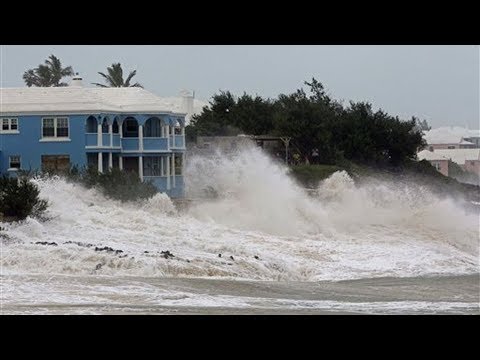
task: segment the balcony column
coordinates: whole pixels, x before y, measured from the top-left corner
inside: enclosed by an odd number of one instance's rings
[[[110,147],[113,147],[113,125],[111,124],[109,124],[108,127],[110,138]]]
[[[97,126],[97,146],[100,147],[102,146],[102,125],[100,122]]]
[[[99,173],[103,173],[103,157],[101,152],[99,152],[98,155],[98,171]]]
[[[185,136],[185,126],[181,126],[181,135],[184,136]]]
[[[160,160],[161,168],[161,176],[164,176],[164,158],[163,156],[159,159],[162,159]]]
[[[138,164],[139,168],[138,170],[139,174],[140,180],[143,181],[143,156],[139,156]]]
[[[166,167],[167,186],[167,190],[170,190],[171,186],[170,188],[170,156],[167,156]]]
[[[171,159],[172,175],[172,187],[174,188],[176,187],[175,170],[175,153],[172,153]]]
[[[182,162],[182,166],[181,175],[184,176],[185,172],[185,152],[182,152],[181,156]]]
[[[170,126],[171,132],[171,142],[172,140],[171,146],[174,147],[175,147],[175,126],[173,125],[174,126]]]
[[[123,156],[120,155],[119,158],[119,170],[123,170]]]
[[[113,167],[113,154],[110,152],[108,155],[108,165],[110,171]]]
[[[139,139],[139,151],[142,152],[143,152],[144,147],[143,144],[143,125],[139,125],[138,129]]]

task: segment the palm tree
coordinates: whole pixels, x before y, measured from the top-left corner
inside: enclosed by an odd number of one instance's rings
[[[23,75],[23,79],[28,87],[34,86],[41,87],[56,87],[67,86],[68,84],[61,81],[63,77],[69,76],[73,76],[74,74],[73,68],[70,66],[63,68],[61,62],[57,57],[52,54],[46,61],[45,59],[45,64],[41,64],[36,68],[27,70]]]
[[[136,75],[136,70],[130,72],[126,80],[124,82],[123,75],[123,71],[120,63],[113,63],[111,67],[107,67],[108,76],[100,71],[99,74],[103,76],[107,84],[91,83],[100,87],[139,87],[143,88],[143,86],[138,83],[130,84],[131,79]]]

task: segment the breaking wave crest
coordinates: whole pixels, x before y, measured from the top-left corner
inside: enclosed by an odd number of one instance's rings
[[[4,274],[61,274],[202,277],[220,277],[271,280],[336,280],[367,277],[392,276],[414,276],[434,274],[469,274],[478,272],[479,223],[477,214],[471,213],[452,199],[440,198],[422,186],[377,181],[357,186],[346,172],[338,172],[319,184],[316,190],[307,192],[290,177],[286,168],[274,162],[258,149],[245,149],[232,156],[190,157],[186,175],[187,193],[192,202],[187,210],[177,211],[167,195],[159,194],[149,200],[136,203],[122,203],[106,198],[96,190],[69,183],[60,178],[36,179],[42,197],[49,201],[49,221],[41,222],[30,218],[20,223],[3,223],[2,252],[1,262]]]

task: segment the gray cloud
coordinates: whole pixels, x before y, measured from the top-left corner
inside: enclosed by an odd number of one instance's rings
[[[240,94],[244,92],[275,98],[279,93],[291,92],[303,85],[303,81],[315,77],[324,84],[334,98],[347,100],[366,100],[392,114],[407,118],[413,115],[426,119],[435,127],[449,125],[467,126],[479,129],[479,46],[266,46],[73,46],[9,46],[2,46],[0,81],[2,87],[14,87],[23,86],[22,75],[25,70],[36,66],[52,53],[59,57],[65,65],[72,65],[84,78],[85,83],[102,81],[98,73],[114,62],[121,62],[125,70],[137,69],[136,79],[149,90],[161,96],[174,96],[183,88],[195,90],[198,98],[206,100],[221,89]]]

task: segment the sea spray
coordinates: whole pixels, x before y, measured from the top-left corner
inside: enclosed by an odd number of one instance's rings
[[[185,175],[188,196],[196,200],[190,209],[178,213],[167,195],[159,194],[145,202],[123,203],[105,198],[100,192],[67,182],[60,178],[36,179],[42,197],[49,201],[49,221],[43,222],[30,218],[20,223],[2,224],[10,240],[2,242],[3,246],[1,262],[4,274],[60,274],[90,276],[196,277],[231,278],[262,280],[337,280],[366,277],[409,276],[436,274],[469,274],[478,272],[478,217],[467,212],[453,200],[437,198],[425,188],[383,182],[355,185],[346,173],[338,172],[320,184],[314,196],[309,195],[288,174],[288,168],[274,162],[258,149],[247,149],[230,156],[190,157]],[[96,248],[114,250],[96,252]],[[58,246],[41,245],[55,242]]]

